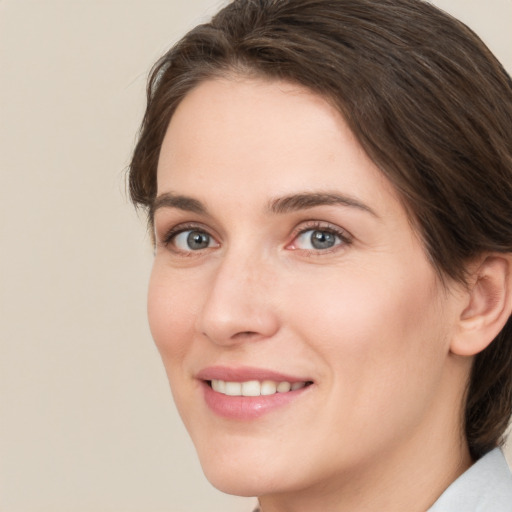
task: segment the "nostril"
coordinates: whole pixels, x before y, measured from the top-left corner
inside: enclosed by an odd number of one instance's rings
[[[242,331],[233,335],[232,338],[236,340],[236,339],[240,340],[247,339],[253,337],[258,336],[258,333],[254,331]]]

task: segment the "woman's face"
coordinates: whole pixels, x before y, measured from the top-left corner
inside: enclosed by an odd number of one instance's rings
[[[177,406],[195,444],[206,476],[221,490],[239,495],[262,495],[311,488],[378,468],[396,456],[429,450],[442,435],[460,397],[449,372],[449,344],[459,312],[460,297],[442,288],[394,190],[361,148],[339,114],[322,98],[292,84],[239,78],[212,80],[201,84],[182,101],[172,119],[162,147],[158,169],[158,196],[155,206],[156,253],[149,291],[149,321],[166,369]]]

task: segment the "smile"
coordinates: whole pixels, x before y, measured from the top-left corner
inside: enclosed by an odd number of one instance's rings
[[[195,377],[200,383],[202,399],[209,410],[217,416],[232,420],[244,421],[255,420],[271,412],[288,406],[297,401],[303,402],[302,396],[309,395],[314,386],[314,381],[307,378],[291,374],[286,374],[265,369],[249,367],[236,367],[214,366],[202,369]]]
[[[277,393],[285,393],[298,390],[305,387],[310,382],[293,382],[283,381],[279,382],[270,380],[259,381],[257,380],[251,380],[243,382],[226,381],[218,379],[212,379],[209,383],[212,389],[217,392],[229,396],[242,396],[246,397],[267,396],[273,395]]]

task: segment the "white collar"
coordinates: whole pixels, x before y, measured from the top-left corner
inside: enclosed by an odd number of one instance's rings
[[[512,474],[503,453],[500,448],[495,448],[480,459],[448,487],[434,504],[427,512],[512,512]]]

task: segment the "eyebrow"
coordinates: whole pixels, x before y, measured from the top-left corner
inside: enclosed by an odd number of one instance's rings
[[[294,194],[274,199],[269,202],[268,209],[273,213],[279,214],[322,206],[331,205],[340,205],[355,208],[366,212],[378,218],[379,217],[375,211],[359,200],[352,197],[336,193],[308,193]]]
[[[151,207],[151,216],[153,216],[158,209],[167,207],[168,208],[174,208],[203,215],[208,213],[206,207],[198,200],[187,196],[174,194],[175,193],[163,193],[156,198]]]
[[[318,206],[335,205],[345,206],[355,208],[368,213],[378,218],[377,213],[367,205],[352,197],[336,193],[322,192],[293,194],[286,196],[280,197],[270,200],[267,206],[268,211],[275,214],[281,214],[313,208]],[[159,208],[174,208],[203,215],[207,215],[208,211],[205,205],[198,200],[188,196],[175,194],[168,192],[160,195],[156,198],[151,208],[152,217]]]

